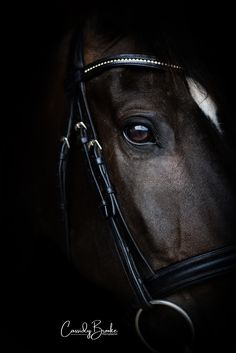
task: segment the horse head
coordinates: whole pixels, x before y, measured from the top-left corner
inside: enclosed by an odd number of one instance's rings
[[[151,350],[155,349],[159,352],[203,352],[213,346],[223,345],[233,332],[229,320],[235,315],[233,275],[235,268],[235,229],[232,156],[225,137],[223,117],[218,116],[218,107],[207,81],[198,79],[184,63],[162,41],[154,40],[148,31],[144,33],[137,27],[133,30],[113,25],[109,31],[93,19],[86,22],[82,29],[72,37],[67,86],[70,118],[66,122],[66,131],[62,140],[59,170],[63,203],[70,202],[65,214],[68,247],[72,261],[81,273],[91,281],[107,289],[126,305],[130,304],[138,311],[136,315],[136,328],[143,341]]]

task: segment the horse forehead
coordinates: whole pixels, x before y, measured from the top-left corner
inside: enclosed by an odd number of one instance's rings
[[[175,95],[183,97],[186,92],[186,87],[182,78],[177,76],[176,74],[174,80],[171,72],[147,68],[135,68],[126,66],[126,67],[113,68],[105,72],[101,75],[92,80],[92,82],[88,84],[90,91],[98,91],[104,95],[104,92],[111,93],[127,94],[128,93],[132,94],[132,92],[138,93],[144,97],[151,94],[154,98],[156,95],[171,96]]]
[[[87,90],[89,100],[95,112],[98,107],[103,114],[106,109],[115,109],[118,117],[123,117],[127,111],[138,111],[145,110],[158,111],[160,115],[168,116],[173,114],[169,114],[178,103],[178,99],[181,99],[181,101],[190,100],[189,95],[183,82],[179,77],[178,82],[178,91],[175,87],[170,73],[164,72],[160,72],[157,70],[147,70],[127,68],[117,68],[109,70],[95,79],[88,83]],[[104,111],[104,101],[106,104],[106,108]]]

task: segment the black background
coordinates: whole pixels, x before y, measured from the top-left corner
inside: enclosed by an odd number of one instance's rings
[[[2,71],[8,76],[3,90],[7,93],[6,108],[3,112],[2,122],[8,124],[4,130],[4,204],[5,214],[2,238],[7,240],[7,245],[1,246],[4,260],[3,273],[6,274],[7,282],[3,287],[7,298],[2,301],[3,310],[7,315],[6,323],[7,333],[7,347],[14,349],[22,348],[26,351],[36,352],[49,347],[60,348],[64,351],[94,352],[101,346],[103,349],[120,351],[129,338],[123,329],[118,338],[94,343],[78,340],[62,340],[59,335],[59,329],[62,322],[68,319],[75,320],[75,325],[83,320],[88,321],[96,316],[106,321],[113,321],[116,327],[122,326],[119,307],[111,314],[114,303],[107,293],[100,291],[84,281],[79,281],[77,274],[57,248],[49,239],[34,237],[36,226],[31,216],[34,195],[32,191],[33,175],[32,165],[34,157],[32,148],[33,142],[31,133],[35,126],[34,113],[38,103],[38,92],[43,89],[48,72],[48,60],[55,45],[73,24],[76,17],[80,18],[93,4],[87,6],[78,1],[58,1],[45,4],[37,0],[28,4],[10,3],[2,12],[4,24],[3,35],[6,46],[3,51],[7,61]],[[188,2],[168,5],[165,9],[155,1],[153,6],[157,4],[156,17],[170,15],[178,18],[179,23],[187,23],[199,41],[206,64],[212,75],[223,88],[224,99],[230,124],[230,137],[234,138],[234,101],[235,63],[234,44],[235,20],[233,8],[224,2],[214,3]],[[149,4],[150,9],[145,8],[143,4],[134,4],[133,13],[143,10],[153,12],[153,7]],[[121,2],[113,5],[125,9],[125,5]],[[141,24],[145,27],[145,18]],[[105,309],[101,309],[105,302]]]

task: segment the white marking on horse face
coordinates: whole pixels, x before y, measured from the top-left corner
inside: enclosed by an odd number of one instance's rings
[[[217,107],[215,103],[211,97],[209,96],[207,92],[201,84],[193,79],[188,77],[189,78],[186,78],[189,88],[191,96],[202,111],[214,124],[220,133],[221,131],[222,133],[220,126],[217,115]]]

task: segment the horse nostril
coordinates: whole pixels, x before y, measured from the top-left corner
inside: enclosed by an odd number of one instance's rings
[[[185,311],[176,304],[162,300],[156,300],[151,302],[151,307],[145,310],[141,309],[137,312],[135,320],[136,331],[143,342],[152,352],[161,353],[185,353],[190,351],[190,346],[194,338],[194,327],[191,319]]]

